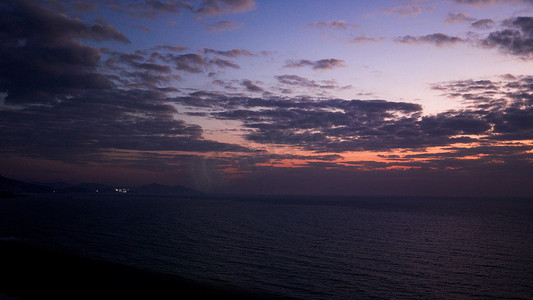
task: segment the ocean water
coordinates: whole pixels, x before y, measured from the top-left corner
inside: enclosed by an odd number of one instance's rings
[[[240,287],[251,291],[307,299],[396,299],[400,298],[453,299],[489,298],[506,299],[533,299],[533,199],[434,198],[265,197],[185,198],[101,195],[41,195],[22,198],[0,200],[0,238],[23,239],[39,245],[61,249],[88,257],[108,260],[159,272],[173,274],[222,286]]]

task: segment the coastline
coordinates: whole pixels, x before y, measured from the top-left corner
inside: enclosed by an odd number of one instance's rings
[[[284,298],[276,295],[258,294],[243,290],[216,286],[198,282],[175,275],[163,274],[114,263],[89,259],[40,247],[12,239],[11,241],[0,241],[0,259],[1,271],[3,279],[0,283],[0,293],[16,299],[159,299],[173,299],[202,298],[206,297],[210,299],[267,299]]]

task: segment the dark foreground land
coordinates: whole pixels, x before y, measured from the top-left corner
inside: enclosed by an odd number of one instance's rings
[[[255,294],[245,291],[227,288],[217,287],[197,282],[177,276],[162,274],[142,270],[127,266],[100,261],[91,260],[34,246],[17,241],[0,241],[0,293],[20,299],[204,299],[263,299],[278,298],[273,296]]]

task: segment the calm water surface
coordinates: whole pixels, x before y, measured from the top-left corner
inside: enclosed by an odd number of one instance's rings
[[[320,197],[184,199],[167,197],[66,195],[41,196],[0,200],[0,238],[12,237],[90,257],[108,260],[221,285],[242,287],[257,292],[266,292],[306,299],[427,298],[484,298],[533,299],[533,199],[407,198],[354,198]]]

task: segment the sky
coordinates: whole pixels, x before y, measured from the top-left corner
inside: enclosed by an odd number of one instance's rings
[[[533,196],[533,0],[521,0],[289,1],[273,0],[156,0],[134,1],[112,0],[58,1],[0,0],[0,175],[33,182],[95,182],[126,186],[155,183],[184,186],[210,193],[350,195],[487,196]]]

